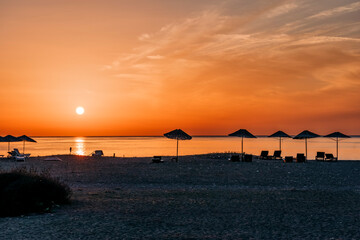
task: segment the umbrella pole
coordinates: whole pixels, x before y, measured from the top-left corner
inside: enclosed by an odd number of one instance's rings
[[[241,149],[241,160],[245,159],[244,158],[243,144],[243,137],[242,135]]]
[[[279,149],[281,152],[281,136],[279,139]]]
[[[305,138],[305,147],[306,157],[306,161],[307,159],[307,138]]]
[[[10,142],[8,142],[8,152],[10,152]]]
[[[23,155],[25,151],[25,139],[23,142]]]
[[[336,139],[336,154],[337,160],[339,160],[338,157],[338,136]]]
[[[176,162],[178,162],[178,137],[177,139],[177,145],[176,158]]]

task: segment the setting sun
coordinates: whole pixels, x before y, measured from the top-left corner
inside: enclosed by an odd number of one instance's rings
[[[80,106],[76,108],[76,112],[78,115],[82,115],[85,111],[83,107]]]

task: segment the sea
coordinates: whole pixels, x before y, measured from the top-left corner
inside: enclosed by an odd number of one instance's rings
[[[16,142],[10,143],[10,149],[18,148],[20,152],[30,153],[33,156],[57,155],[62,154],[69,154],[71,147],[72,154],[81,155],[90,155],[96,150],[103,150],[105,156],[128,157],[149,157],[157,155],[164,156],[172,156],[176,155],[176,140],[166,138],[161,136],[148,137],[125,137],[104,136],[100,137],[32,137],[37,143],[25,142],[25,150],[23,142]],[[237,137],[219,136],[196,136],[189,140],[179,141],[179,155],[188,155],[212,153],[237,152],[241,152],[241,138]],[[262,150],[268,150],[270,154],[279,149],[279,139],[260,136],[253,139],[248,139],[244,138],[243,147],[245,153],[259,155]],[[339,160],[360,160],[360,136],[352,136],[351,138],[339,140]],[[332,153],[336,156],[336,141],[333,139],[320,137],[307,140],[308,159],[314,159],[317,151]],[[305,140],[298,140],[286,138],[281,141],[282,156],[296,156],[297,153],[305,153]],[[8,143],[0,143],[0,154],[7,156],[8,147]]]

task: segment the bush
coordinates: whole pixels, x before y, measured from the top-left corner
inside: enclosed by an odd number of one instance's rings
[[[69,187],[56,179],[50,177],[49,174],[44,173],[40,174],[33,170],[19,169],[8,172],[0,173],[0,217],[22,215],[32,213],[39,213],[50,212],[53,207],[57,205],[66,204],[70,203],[71,191]]]

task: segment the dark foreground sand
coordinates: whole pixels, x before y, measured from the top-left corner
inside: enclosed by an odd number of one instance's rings
[[[0,239],[360,239],[360,161],[320,162],[310,161],[304,164],[291,163],[285,164],[279,161],[271,161],[261,160],[250,163],[238,163],[228,162],[225,157],[211,160],[210,156],[192,156],[182,157],[178,163],[170,162],[159,164],[149,164],[152,158],[103,158],[97,159],[89,157],[61,156],[63,162],[46,162],[41,158],[30,159],[25,163],[16,163],[5,160],[0,161],[1,170],[22,166],[34,167],[38,169],[49,169],[52,175],[58,177],[71,186],[73,190],[73,204],[55,209],[53,213],[9,218],[0,218]]]

